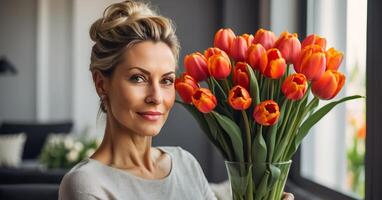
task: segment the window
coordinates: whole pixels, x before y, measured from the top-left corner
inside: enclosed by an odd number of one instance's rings
[[[304,141],[297,159],[298,166],[293,168],[297,172],[292,175],[297,181],[299,185],[320,195],[325,199],[359,199],[365,197],[365,169],[363,161],[365,157],[365,143],[364,134],[366,134],[366,100],[354,100],[336,107],[313,128],[308,136]],[[316,33],[327,38],[327,48],[333,47],[344,52],[345,56],[342,64],[340,70],[346,74],[347,80],[344,88],[337,98],[350,95],[357,94],[366,95],[366,41],[367,19],[367,0],[342,0],[338,1],[324,0],[307,0],[306,3],[306,19],[306,34]],[[321,101],[322,105],[326,103]]]

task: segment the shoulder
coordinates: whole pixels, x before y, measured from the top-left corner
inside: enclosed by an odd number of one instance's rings
[[[88,159],[82,161],[72,168],[63,178],[60,184],[59,193],[60,199],[77,199],[77,197],[85,195],[92,194],[97,190],[97,186],[96,175],[94,175],[94,168]]]

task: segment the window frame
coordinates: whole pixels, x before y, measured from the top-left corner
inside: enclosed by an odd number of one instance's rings
[[[382,68],[379,66],[382,61],[382,57],[378,51],[382,45],[382,27],[379,25],[382,24],[382,13],[378,11],[382,6],[382,2],[378,0],[368,0],[367,4],[367,40],[366,69],[367,83],[366,92],[366,120],[367,126],[365,164],[365,200],[373,200],[382,199],[382,191],[380,188],[382,185],[382,170],[376,170],[378,169],[382,169],[382,156],[378,156],[381,151],[382,153],[382,134],[379,133],[381,129],[378,122],[378,118],[382,111],[379,101],[382,97],[382,94],[378,88],[382,88],[382,78],[378,75],[382,74]],[[303,189],[314,194],[316,196],[324,199],[347,200],[354,200],[355,198],[342,193],[303,177],[301,174],[301,151],[300,147],[293,158],[293,163],[290,172],[290,180]],[[299,34],[303,39],[306,35],[307,31],[307,0],[299,0],[299,30]]]

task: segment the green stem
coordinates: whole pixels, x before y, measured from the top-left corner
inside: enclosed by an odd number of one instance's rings
[[[273,99],[274,95],[274,88],[275,90],[274,86],[275,87],[274,85],[275,81],[271,79],[270,81],[271,85],[271,90],[270,99],[274,100]]]
[[[318,98],[314,96],[313,98],[306,107],[303,113],[302,118],[303,119],[308,113],[309,112],[311,111],[312,107],[315,103],[316,101],[320,101],[319,100]]]
[[[252,156],[251,151],[252,153],[251,147],[252,145],[250,127],[248,119],[248,117],[245,110],[241,110],[244,121],[245,128],[246,132],[247,156],[247,162],[250,163],[252,163]],[[251,177],[248,181],[249,181],[247,189],[247,199],[253,199],[253,189],[252,176],[250,173]],[[252,171],[251,170],[251,165],[249,163],[248,167],[248,172]]]
[[[247,147],[247,162],[250,163],[252,162],[251,151],[251,147],[252,143],[251,138],[250,126],[249,124],[248,117],[245,110],[241,110],[244,121],[245,128],[246,132],[246,137],[247,143],[246,141]]]
[[[277,139],[276,146],[278,146],[281,141],[282,137],[283,137],[285,136],[284,132],[287,122],[288,122],[291,111],[292,105],[293,105],[293,101],[289,101],[288,99],[285,99],[286,102],[284,103],[287,103],[287,109],[283,119],[281,128],[279,133],[280,133],[278,138]]]
[[[287,137],[284,143],[283,144],[282,148],[283,150],[283,154],[281,158],[284,159],[288,153],[288,151],[293,141],[292,139],[295,135],[295,131],[298,126],[299,122],[300,124],[300,119],[298,120],[297,120],[299,113],[301,105],[304,99],[300,101],[297,107],[296,112],[294,112],[294,114],[293,118],[291,122],[291,126],[289,126],[286,132],[287,133]],[[286,142],[286,147],[285,145]],[[299,117],[301,118],[301,116]]]

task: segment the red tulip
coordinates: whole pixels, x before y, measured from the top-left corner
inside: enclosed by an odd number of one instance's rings
[[[343,53],[334,49],[335,48],[330,48],[330,49],[326,51],[326,70],[338,70],[339,67],[342,61],[343,57]]]
[[[230,47],[229,54],[236,62],[242,61],[245,62],[247,58],[247,54],[248,44],[246,38],[245,38],[242,36],[237,36],[232,42]]]
[[[183,73],[180,77],[175,80],[175,88],[182,99],[185,103],[191,103],[192,101],[192,96],[195,90],[199,88],[199,86],[195,79],[191,76],[186,73]]]
[[[312,93],[317,97],[324,100],[328,100],[334,98],[339,92],[342,88],[345,82],[345,76],[341,73],[337,71],[331,70],[327,70],[320,78],[314,81],[312,81]]]
[[[247,66],[247,63],[243,62],[237,62],[234,69],[233,75],[233,79],[234,85],[239,85],[243,87],[248,90],[249,90],[249,77],[246,66]]]
[[[263,29],[259,29],[256,33],[254,37],[253,44],[260,44],[267,50],[271,48],[273,48],[273,46],[276,40],[276,38],[275,34],[271,31],[270,31]]]
[[[235,36],[234,32],[230,29],[219,29],[215,35],[214,40],[214,47],[217,47],[226,52],[228,52],[231,44]]]
[[[302,49],[310,45],[318,45],[323,49],[325,50],[326,48],[326,39],[315,34],[310,34],[312,35],[308,35],[302,42],[301,47]]]
[[[292,74],[287,77],[284,82],[282,86],[282,91],[286,98],[292,100],[300,100],[305,94],[306,93],[308,84],[305,75],[297,73],[298,74]]]
[[[231,107],[236,110],[244,110],[250,107],[252,100],[247,90],[241,86],[240,85],[236,85],[238,86],[235,86],[229,91],[228,102]]]
[[[299,41],[296,33],[292,34],[288,32],[283,32],[275,43],[274,47],[278,49],[280,49],[279,50],[286,61],[289,64],[295,63],[298,58],[299,55],[301,50],[301,45],[300,41]]]
[[[273,79],[277,79],[283,76],[286,70],[286,64],[284,59],[281,55],[280,51],[279,50],[275,48],[270,48],[272,49],[267,50],[267,57],[268,61],[266,67],[264,68],[260,68],[260,72],[267,77]]]
[[[209,89],[204,88],[200,88],[196,90],[192,96],[192,102],[195,107],[201,112],[204,113],[208,113],[210,112],[216,107],[217,103],[216,97],[215,97]]]
[[[255,108],[253,113],[253,117],[257,123],[258,123],[264,126],[270,126],[276,123],[277,122],[280,115],[279,107],[277,103],[275,101],[271,100],[267,100],[258,104]]]
[[[325,53],[323,49],[318,45],[309,45],[302,50],[298,61],[294,66],[294,68],[297,73],[301,73],[305,75],[308,80],[315,80],[321,77],[321,76],[324,72],[326,67],[326,62]]]
[[[207,59],[201,53],[197,52],[196,53],[190,54],[185,56],[184,63],[186,71],[189,74],[197,81],[199,82],[204,80],[208,78],[209,76],[207,64]]]
[[[231,71],[231,63],[229,59],[227,57],[223,51],[222,53],[213,55],[208,60],[208,68],[209,74],[215,78],[215,79],[219,80],[227,78],[230,75]]]
[[[252,44],[247,51],[247,61],[254,70],[265,69],[268,61],[267,54],[267,53],[264,47],[260,44]]]

